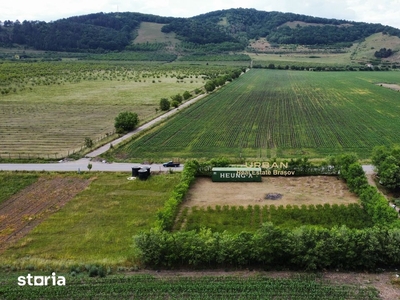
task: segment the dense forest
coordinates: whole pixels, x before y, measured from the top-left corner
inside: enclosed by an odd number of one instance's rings
[[[389,26],[333,19],[320,18],[290,13],[268,12],[242,8],[216,11],[189,18],[177,18],[127,12],[121,13],[98,13],[81,16],[77,16],[46,23],[42,21],[15,21],[5,20],[0,28],[0,46],[10,47],[17,44],[40,50],[83,52],[100,52],[130,50],[136,50],[131,43],[135,38],[141,22],[153,22],[165,25],[161,28],[164,33],[174,32],[181,41],[187,45],[192,45],[202,47],[209,44],[218,49],[225,49],[229,51],[243,50],[248,44],[249,39],[266,37],[269,42],[279,44],[328,45],[347,45],[355,41],[365,38],[374,33],[380,32],[400,37],[400,30]],[[286,22],[304,22],[292,27],[287,26]],[[301,26],[301,24],[311,24],[319,26]]]

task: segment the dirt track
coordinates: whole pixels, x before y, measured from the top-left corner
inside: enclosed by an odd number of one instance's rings
[[[62,177],[50,178],[41,177],[37,182],[22,190],[0,205],[0,253],[12,243],[24,236],[47,217],[62,207],[78,193],[87,187],[91,180],[70,177],[66,178]]]

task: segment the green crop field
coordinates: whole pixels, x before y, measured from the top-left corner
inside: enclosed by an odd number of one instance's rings
[[[16,285],[17,276],[8,276],[0,281],[0,297],[5,296],[8,300],[35,299],[57,299],[61,298],[66,299],[115,299],[116,295],[120,299],[225,299],[261,299],[324,300],[349,299],[375,300],[379,299],[379,292],[373,287],[354,284],[333,283],[316,275],[299,275],[288,278],[276,278],[264,276],[226,276],[186,277],[172,276],[161,278],[149,275],[134,275],[132,276],[112,276],[104,278],[75,278],[70,276],[66,276],[66,286],[59,286],[33,287],[29,286],[21,287]]]
[[[398,72],[323,72],[260,70],[253,69],[234,82],[207,97],[147,134],[117,150],[114,157],[127,157],[133,160],[146,158],[163,159],[174,157],[189,158],[210,158],[220,156],[235,158],[262,158],[307,156],[312,157],[324,157],[345,152],[355,152],[362,158],[368,158],[373,147],[379,145],[387,145],[400,142],[400,123],[398,119],[400,112],[400,92],[382,87],[376,83],[400,83]]]

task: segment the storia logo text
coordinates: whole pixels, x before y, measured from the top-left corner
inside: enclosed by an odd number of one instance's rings
[[[45,286],[49,285],[58,286],[65,286],[66,282],[65,277],[61,276],[56,277],[56,273],[53,272],[51,276],[33,276],[29,273],[26,277],[24,276],[19,276],[18,279],[18,285],[21,286],[25,286],[26,284],[30,286]]]

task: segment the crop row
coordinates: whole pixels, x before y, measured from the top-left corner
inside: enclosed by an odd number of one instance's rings
[[[93,299],[113,299],[117,298],[152,299],[226,299],[230,298],[239,299],[308,299],[324,300],[335,299],[359,299],[370,300],[379,299],[377,290],[354,285],[333,284],[315,276],[298,276],[291,278],[270,278],[262,276],[254,277],[190,277],[168,277],[160,279],[149,276],[131,276],[127,277],[117,276],[102,278],[72,278],[67,276],[67,286],[30,287],[32,286],[19,287],[13,282],[0,283],[0,296],[10,300],[15,299],[35,299],[39,298],[54,299],[60,298],[67,299]]]

